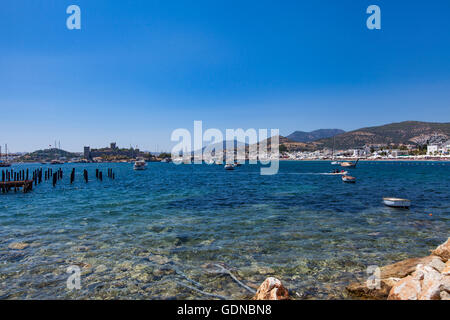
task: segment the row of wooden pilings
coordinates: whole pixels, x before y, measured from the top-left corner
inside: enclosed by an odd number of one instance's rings
[[[45,181],[52,180],[53,187],[55,187],[58,181],[63,180],[63,170],[60,168],[53,173],[53,168],[47,168],[44,172],[42,168],[33,170],[31,174],[32,180],[29,179],[30,175],[30,169],[14,171],[13,169],[7,170],[2,170],[0,186],[2,193],[8,193],[12,188],[16,192],[18,188],[22,187],[24,192],[32,191],[33,183],[35,186],[42,183],[43,177]],[[115,172],[110,168],[107,169],[107,177],[113,180],[115,179]],[[96,168],[96,178],[101,181],[103,181],[103,172]],[[70,182],[71,184],[75,182],[75,168],[72,168],[70,176]],[[85,168],[83,171],[83,178],[86,183],[88,183],[88,172]]]

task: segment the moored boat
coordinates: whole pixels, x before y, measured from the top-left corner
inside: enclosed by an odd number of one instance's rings
[[[342,162],[340,163],[341,167],[352,168],[356,168],[356,166],[359,161],[359,159],[357,159],[356,162],[352,163],[354,162]]]
[[[133,167],[134,170],[145,170],[147,165],[144,159],[136,159],[136,160]]]
[[[12,164],[8,161],[7,146],[6,144],[5,146],[5,161],[1,160],[2,156],[1,149],[1,145],[0,148],[0,167],[10,167],[11,165]]]
[[[411,201],[407,199],[398,198],[388,197],[384,197],[383,199],[383,203],[387,206],[397,208],[409,208],[411,204]]]
[[[347,175],[348,171],[340,170],[342,171],[335,170],[332,172],[328,174],[331,175]]]
[[[352,176],[344,175],[342,177],[342,181],[348,183],[354,183],[356,182],[356,178]]]
[[[224,170],[234,170],[234,164],[225,164],[224,168],[226,169]]]
[[[11,163],[7,162],[0,161],[0,167],[10,167],[11,165]]]

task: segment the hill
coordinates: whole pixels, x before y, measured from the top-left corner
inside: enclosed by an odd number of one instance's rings
[[[319,129],[310,132],[296,131],[286,137],[290,140],[297,142],[305,142],[303,143],[312,142],[320,139],[329,138],[335,136],[339,134],[345,133],[345,131],[340,129]]]
[[[280,152],[287,151],[291,152],[298,151],[312,151],[314,148],[314,146],[306,143],[293,141],[283,136],[279,136],[279,142]],[[273,138],[270,138],[266,139],[267,149],[269,153],[271,149],[271,139]],[[257,143],[257,148],[259,148],[259,143]]]
[[[27,154],[17,159],[18,161],[31,162],[50,161],[54,159],[64,158],[68,159],[75,158],[80,156],[79,154],[73,153],[63,150],[55,148],[51,148],[53,149],[38,150],[31,153],[27,153]]]
[[[437,123],[413,121],[405,121],[405,122],[386,124],[386,125],[363,128],[337,135],[333,138],[321,139],[311,143],[315,146],[315,149],[332,148],[335,142],[335,149],[342,149],[357,148],[369,145],[409,144],[421,146],[433,142],[440,142],[450,139],[450,123]]]

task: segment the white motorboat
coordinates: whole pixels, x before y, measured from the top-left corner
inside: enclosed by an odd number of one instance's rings
[[[407,199],[396,198],[390,197],[384,197],[383,199],[383,203],[387,206],[397,208],[409,208],[411,204],[411,201]]]
[[[354,183],[356,182],[356,178],[352,176],[351,176],[346,175],[342,176],[342,181],[348,183]]]
[[[134,164],[134,170],[145,170],[147,165],[144,159],[137,159]]]
[[[224,165],[225,170],[234,170],[234,166],[235,168],[234,164],[225,164],[225,167]]]
[[[340,162],[336,161],[332,161],[331,164],[332,165],[340,165]]]

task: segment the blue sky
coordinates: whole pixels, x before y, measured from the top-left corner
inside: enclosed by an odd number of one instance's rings
[[[84,145],[99,147],[115,141],[121,146],[133,145],[145,150],[171,150],[170,133],[177,128],[193,129],[193,120],[202,120],[205,128],[279,128],[283,136],[297,130],[307,131],[322,128],[340,128],[345,130],[407,120],[450,122],[450,1],[412,1],[347,0],[339,1],[206,1],[126,1],[32,0],[2,2],[0,10],[0,117],[2,130],[0,144],[7,143],[12,151],[30,151],[45,147],[59,139],[63,149],[81,152]],[[366,9],[371,3],[381,6],[382,30],[366,29]],[[66,29],[66,9],[71,3],[81,7],[82,30]]]

